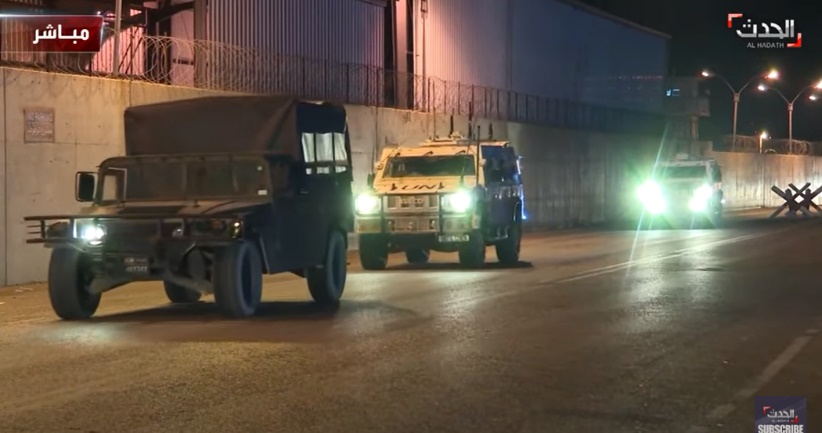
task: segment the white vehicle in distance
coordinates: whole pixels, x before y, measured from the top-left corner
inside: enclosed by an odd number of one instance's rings
[[[652,177],[639,187],[638,196],[643,208],[643,221],[648,221],[652,226],[656,223],[666,223],[678,226],[682,223],[689,224],[689,227],[717,227],[722,221],[724,201],[721,185],[722,179],[721,169],[714,158],[696,158],[683,154],[677,154],[674,159],[658,164]]]

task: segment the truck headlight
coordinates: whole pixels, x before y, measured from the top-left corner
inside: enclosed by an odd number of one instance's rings
[[[454,193],[442,195],[442,202],[443,210],[447,212],[462,213],[468,211],[472,204],[472,196],[467,192],[462,191]]]
[[[662,190],[659,185],[651,181],[648,181],[639,188],[637,192],[638,196],[646,210],[652,214],[659,214],[664,212],[666,204]]]
[[[378,213],[380,210],[380,205],[381,203],[380,198],[372,194],[361,194],[356,198],[355,205],[355,209],[358,214],[363,215],[372,215]]]
[[[697,212],[701,212],[705,210],[708,206],[708,204],[713,194],[713,189],[708,185],[703,185],[696,189],[692,198],[689,204],[689,208],[693,211]]]
[[[91,245],[99,245],[102,239],[105,235],[105,230],[103,226],[92,222],[82,223],[77,222],[77,237],[87,242]]]

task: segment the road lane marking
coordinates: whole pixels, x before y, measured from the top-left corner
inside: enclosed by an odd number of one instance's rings
[[[679,250],[666,254],[652,257],[633,260],[613,265],[606,266],[586,271],[576,275],[559,279],[549,279],[538,281],[539,284],[547,284],[551,283],[556,284],[571,282],[603,275],[641,265],[645,265],[660,262],[685,255],[705,248],[725,245],[744,241],[764,236],[767,234],[752,234],[703,244]]]
[[[792,361],[811,340],[813,337],[809,335],[805,335],[795,338],[792,343],[753,380],[733,396],[731,402],[718,406],[706,416],[707,419],[713,421],[719,420],[724,418],[731,414],[735,409],[738,403],[751,397],[768,383],[775,378],[780,371]]]

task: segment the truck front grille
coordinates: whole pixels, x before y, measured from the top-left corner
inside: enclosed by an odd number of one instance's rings
[[[424,195],[390,195],[386,196],[386,209],[389,211],[439,211],[439,202],[437,194],[426,194]]]

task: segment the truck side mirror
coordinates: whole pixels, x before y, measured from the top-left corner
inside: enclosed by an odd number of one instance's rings
[[[75,193],[75,197],[78,202],[90,202],[94,200],[95,189],[96,185],[96,173],[90,172],[79,172],[76,174]]]
[[[374,177],[374,173],[369,173],[367,179],[367,185],[369,188],[373,188],[374,181],[375,175]]]

